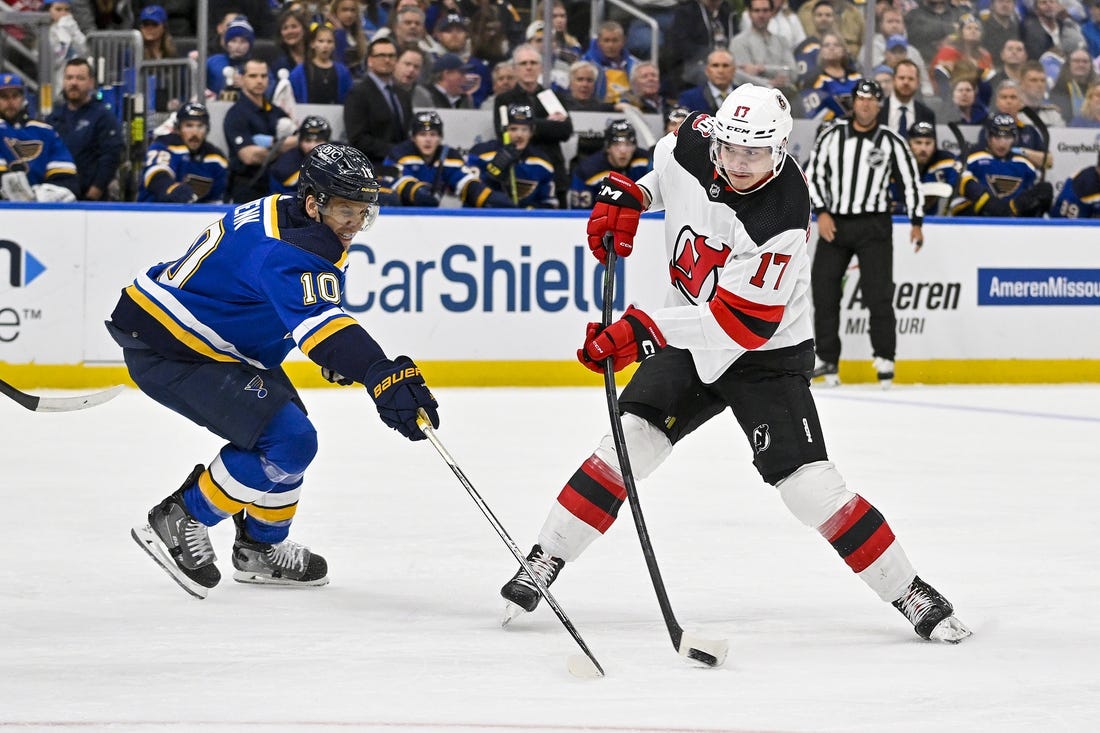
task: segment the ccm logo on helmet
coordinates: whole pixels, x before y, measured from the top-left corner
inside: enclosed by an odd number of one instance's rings
[[[407,367],[387,376],[373,387],[373,395],[377,399],[382,393],[395,384],[401,381],[420,375],[420,369],[417,367]]]

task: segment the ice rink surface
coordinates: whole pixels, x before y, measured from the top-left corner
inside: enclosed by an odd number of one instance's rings
[[[2,400],[4,529],[0,544],[0,729],[78,731],[306,731],[568,733],[586,731],[842,732],[847,731],[1095,731],[1100,717],[1100,493],[1100,386],[843,388],[816,392],[831,456],[850,484],[883,511],[921,575],[949,597],[975,636],[955,648],[922,642],[900,614],[869,591],[816,533],[798,523],[752,469],[747,445],[728,412],[705,426],[640,486],[643,506],[674,609],[688,631],[730,641],[730,655],[723,669],[696,668],[672,652],[626,506],[610,532],[565,569],[552,590],[607,671],[606,679],[572,679],[565,660],[578,649],[546,605],[502,631],[499,587],[517,567],[508,550],[428,442],[409,444],[380,424],[365,393],[352,388],[304,392],[322,446],[307,478],[292,537],[327,556],[332,584],[320,589],[270,589],[231,581],[231,527],[213,529],[224,581],[202,602],[186,595],[130,540],[129,530],[198,463],[212,459],[220,442],[131,389],[109,404],[76,414],[35,414]],[[441,389],[439,436],[525,553],[533,543],[551,500],[607,428],[602,389]]]

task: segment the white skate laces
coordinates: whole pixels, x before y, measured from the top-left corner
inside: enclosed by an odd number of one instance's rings
[[[186,545],[188,553],[196,565],[200,566],[216,561],[215,552],[209,538],[208,528],[193,518],[187,518],[183,524],[183,540]]]

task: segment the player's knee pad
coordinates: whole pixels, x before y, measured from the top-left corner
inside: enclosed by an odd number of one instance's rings
[[[830,461],[819,461],[803,465],[789,476],[776,485],[782,499],[790,511],[804,524],[815,529],[819,528],[856,495],[847,488],[843,478]]]
[[[261,453],[261,462],[265,476],[269,481],[279,484],[287,484],[299,481],[316,454],[318,446],[316,430],[303,411],[293,403],[287,403],[272,419],[264,429],[256,443],[256,447]]]
[[[635,415],[627,413],[622,416],[623,433],[634,479],[643,479],[650,475],[667,457],[671,452],[672,446],[666,435],[650,423]],[[602,440],[594,455],[619,472],[619,461],[613,437],[609,432]]]

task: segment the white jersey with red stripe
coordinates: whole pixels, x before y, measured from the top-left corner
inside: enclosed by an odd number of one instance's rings
[[[670,277],[670,291],[664,307],[650,314],[671,346],[691,351],[700,379],[710,384],[747,351],[767,351],[795,345],[814,338],[809,290],[810,262],[807,247],[811,208],[805,174],[789,155],[777,176],[749,193],[737,193],[717,174],[710,156],[710,116],[697,112],[684,121],[677,132],[661,138],[654,151],[653,170],[637,182],[651,195],[650,211],[665,210],[665,235]]]

